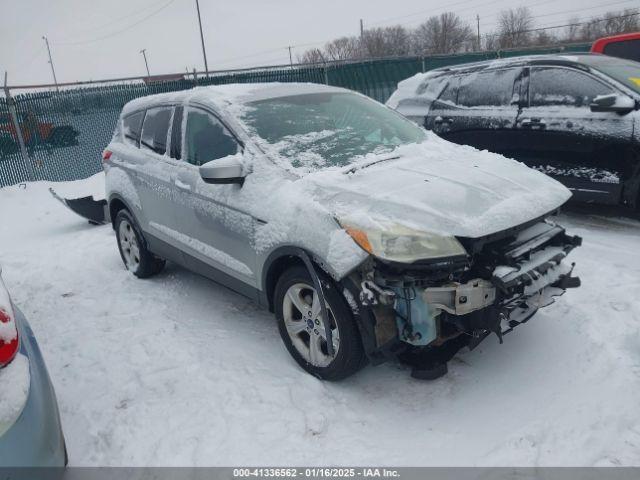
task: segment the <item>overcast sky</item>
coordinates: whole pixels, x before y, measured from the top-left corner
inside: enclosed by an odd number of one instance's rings
[[[195,67],[202,71],[203,62],[194,0],[0,0],[3,21],[0,30],[0,72],[9,71],[9,85],[52,82],[43,35],[48,36],[59,82],[145,75],[145,69],[140,49],[146,48],[151,74],[180,72]],[[358,34],[360,17],[364,19],[365,27],[401,24],[413,28],[430,15],[452,10],[475,26],[475,15],[480,14],[482,32],[494,28],[499,10],[524,4],[532,9],[537,26],[561,25],[572,15],[587,19],[604,12],[637,6],[637,0],[581,0],[578,9],[575,0],[532,0],[525,2],[509,0],[321,0],[200,0],[202,19],[209,66],[210,70],[284,63],[289,61],[287,46],[294,45],[294,56],[337,36]]]

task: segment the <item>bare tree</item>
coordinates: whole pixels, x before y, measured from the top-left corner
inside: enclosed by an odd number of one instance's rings
[[[583,24],[580,28],[580,36],[581,40],[592,40],[599,37],[605,36],[604,23],[601,19],[595,19]]]
[[[341,37],[326,44],[324,48],[324,52],[327,59],[335,61],[354,59],[361,57],[360,50],[360,43],[358,38],[354,37]]]
[[[317,48],[313,48],[306,51],[301,55],[303,56],[298,56],[298,63],[304,63],[309,64],[318,63],[322,63],[327,62],[321,50]]]
[[[500,47],[498,34],[497,32],[493,32],[485,35],[484,44],[484,50],[490,51],[494,51],[499,49]]]
[[[344,61],[353,59],[411,55],[446,54],[475,50],[477,46],[473,29],[454,13],[448,12],[437,16],[430,17],[414,30],[409,30],[400,25],[366,30],[361,37],[342,37],[329,42],[321,49],[310,49],[297,59],[302,63],[319,63],[329,61]],[[563,42],[587,41],[603,36],[640,30],[640,9],[627,9],[623,11],[610,12],[581,24],[577,16],[570,17],[568,25],[562,33],[553,34],[559,30],[544,29],[534,30],[533,16],[527,6],[500,12],[497,31],[484,36],[482,47],[487,50],[493,50],[534,45],[543,46]]]
[[[569,17],[568,24],[569,24],[566,28],[564,34],[564,41],[571,42],[575,42],[580,40],[581,38],[579,22],[579,17],[575,16]]]
[[[472,32],[470,26],[466,24],[454,12],[446,12],[438,16],[431,17],[425,22],[418,26],[413,33],[413,42],[415,52],[419,54],[437,54],[454,53],[459,52],[472,36]]]
[[[509,48],[526,46],[531,43],[532,36],[530,31],[533,26],[533,18],[530,10],[526,7],[519,7],[516,9],[511,9],[502,11],[499,16],[498,25],[498,31],[499,43],[501,48]]]
[[[365,30],[361,38],[361,46],[364,57],[369,58],[376,58],[386,56],[387,48],[384,28],[375,28],[371,29]]]
[[[535,31],[535,35],[533,39],[533,45],[538,46],[544,46],[556,44],[559,42],[556,36],[550,33],[546,30],[540,30],[536,32]]]
[[[385,46],[386,54],[384,55],[395,56],[403,56],[411,54],[411,34],[407,29],[399,25],[397,26],[388,27],[384,29]]]
[[[583,40],[592,40],[599,37],[623,33],[633,32],[640,29],[640,19],[638,13],[639,9],[627,9],[621,12],[610,11],[599,17],[594,18],[580,27],[580,34]]]
[[[604,30],[606,34],[611,35],[621,33],[627,33],[636,31],[640,29],[640,24],[638,12],[638,9],[626,9],[622,12],[607,12],[604,16]]]

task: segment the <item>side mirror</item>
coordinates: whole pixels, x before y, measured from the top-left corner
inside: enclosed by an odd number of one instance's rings
[[[614,112],[623,115],[629,113],[635,109],[637,103],[633,99],[625,95],[615,94],[610,94],[606,95],[596,96],[590,106],[590,110],[593,112]]]
[[[205,183],[214,184],[244,184],[244,179],[243,166],[240,160],[240,156],[236,154],[211,161],[204,164],[199,167],[199,172],[201,177]]]

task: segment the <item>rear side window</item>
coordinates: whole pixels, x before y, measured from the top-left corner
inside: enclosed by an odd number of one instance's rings
[[[531,69],[529,93],[531,106],[561,106],[584,107],[588,106],[596,96],[606,94],[613,93],[613,89],[605,84],[582,72],[565,68],[545,67]]]
[[[633,39],[631,40],[617,41],[605,45],[603,52],[605,54],[611,56],[628,59],[640,62],[640,39]]]
[[[442,92],[438,100],[442,102],[455,104],[457,102],[458,92],[458,88],[460,80],[460,77],[456,76],[450,79],[447,85]]]
[[[459,88],[457,104],[468,107],[491,106],[507,106],[511,104],[514,99],[514,83],[521,69],[514,68],[509,69],[505,69],[477,72],[469,74],[461,79]]]
[[[122,122],[123,128],[123,136],[125,143],[133,145],[137,147],[139,143],[142,124],[144,116],[144,110],[124,117]]]
[[[198,166],[208,162],[234,154],[238,152],[238,145],[234,137],[220,121],[212,115],[201,110],[189,110],[187,117],[186,134],[185,138],[187,161],[192,164]]]
[[[180,160],[181,159],[182,141],[182,129],[183,107],[179,106],[175,108],[173,117],[171,139],[170,155],[172,158]]]
[[[141,148],[147,149],[161,155],[165,154],[167,145],[168,131],[172,111],[171,107],[160,107],[147,110],[140,140],[140,144]]]

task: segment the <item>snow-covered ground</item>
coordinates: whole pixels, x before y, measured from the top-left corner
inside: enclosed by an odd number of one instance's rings
[[[57,203],[47,192],[47,182],[0,189],[0,260],[6,285],[29,320],[40,342],[57,392],[72,465],[342,465],[640,465],[640,222],[592,215],[564,215],[561,223],[584,238],[584,246],[571,254],[584,287],[570,292],[505,338],[503,346],[492,336],[474,351],[460,354],[451,362],[449,375],[432,383],[411,379],[407,368],[395,363],[368,368],[342,383],[324,383],[304,373],[289,356],[281,342],[272,315],[226,289],[172,264],[154,279],[137,280],[123,268],[110,226],[93,227]],[[69,194],[76,185],[57,186]]]

